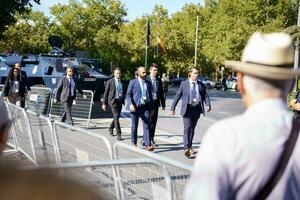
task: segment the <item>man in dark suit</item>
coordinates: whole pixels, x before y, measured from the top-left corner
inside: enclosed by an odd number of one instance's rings
[[[153,63],[150,68],[150,74],[147,78],[148,81],[151,82],[152,90],[152,95],[154,106],[154,114],[151,116],[150,121],[151,126],[150,127],[150,138],[151,142],[155,147],[156,145],[156,143],[154,139],[155,135],[155,131],[158,117],[158,112],[160,105],[162,108],[162,110],[165,110],[165,99],[162,86],[162,82],[160,78],[158,76],[158,65],[154,63]]]
[[[121,135],[121,130],[119,120],[122,108],[122,104],[124,104],[124,91],[123,84],[121,80],[121,69],[117,67],[116,66],[113,73],[114,77],[108,80],[106,84],[105,91],[103,97],[103,103],[102,108],[103,110],[107,110],[107,105],[109,105],[113,114],[113,121],[112,121],[108,130],[111,136],[113,136],[113,129],[116,128],[117,136],[117,140],[122,140]]]
[[[183,141],[184,145],[184,155],[188,157],[195,153],[192,148],[192,144],[194,135],[195,128],[202,112],[205,116],[205,112],[209,112],[211,109],[210,100],[205,88],[204,84],[197,80],[199,72],[196,67],[191,67],[189,70],[189,78],[186,80],[181,82],[180,87],[177,92],[173,101],[171,108],[171,114],[175,116],[175,109],[178,102],[182,97],[181,110],[181,116],[183,117],[184,129]],[[203,106],[205,102],[205,107]]]
[[[62,76],[59,81],[57,86],[57,90],[55,96],[54,102],[55,104],[58,100],[62,103],[64,107],[64,111],[62,115],[61,122],[65,122],[66,118],[68,120],[70,124],[74,126],[73,119],[72,121],[71,109],[73,102],[73,101],[76,97],[76,88],[83,97],[85,99],[87,98],[86,97],[83,93],[83,92],[77,83],[77,79],[72,75],[74,74],[72,66],[68,66],[66,70],[66,75]]]
[[[20,78],[21,80],[25,85],[23,93],[24,93],[24,96],[25,97],[21,98],[21,107],[24,108],[25,108],[25,98],[28,94],[30,96],[31,93],[31,89],[29,84],[27,75],[25,71],[21,69],[21,64],[17,62],[16,64],[15,62],[14,68],[17,68],[20,72]]]
[[[138,77],[130,81],[127,91],[127,104],[126,109],[130,111],[131,117],[131,141],[134,146],[137,146],[137,136],[138,122],[140,117],[143,122],[143,138],[145,145],[145,149],[149,151],[153,151],[155,147],[151,146],[150,135],[150,115],[153,114],[153,103],[151,87],[151,82],[146,80],[146,75],[147,73],[145,67],[139,67],[137,71],[138,73]]]

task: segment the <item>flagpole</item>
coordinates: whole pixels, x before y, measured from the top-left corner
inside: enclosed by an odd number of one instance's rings
[[[147,16],[146,32],[146,43],[145,41],[146,46],[145,53],[145,68],[147,68],[147,64],[148,52],[148,48],[150,45],[150,25],[149,16]]]
[[[196,68],[197,66],[197,57],[198,43],[198,36],[199,22],[199,12],[200,6],[198,5],[197,15],[196,30],[195,46],[195,57],[194,64]]]

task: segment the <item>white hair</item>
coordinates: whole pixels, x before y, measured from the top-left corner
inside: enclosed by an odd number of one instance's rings
[[[253,99],[258,99],[267,95],[271,95],[275,97],[286,97],[291,90],[292,88],[292,84],[295,82],[292,80],[281,80],[283,81],[265,79],[253,77],[254,76],[244,75],[243,80],[245,89]]]

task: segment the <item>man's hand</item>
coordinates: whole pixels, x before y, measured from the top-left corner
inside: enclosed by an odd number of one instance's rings
[[[165,107],[162,107],[162,110],[165,110]]]
[[[135,112],[136,110],[134,106],[135,105],[130,105],[130,110],[131,112]]]
[[[104,104],[103,103],[102,108],[105,112],[106,110],[106,105]]]
[[[82,94],[83,99],[87,99],[87,96],[83,94],[83,96]]]
[[[205,108],[206,112],[210,112],[211,111],[211,107],[209,106],[208,106]]]
[[[173,116],[175,115],[175,110],[174,110],[169,113]]]

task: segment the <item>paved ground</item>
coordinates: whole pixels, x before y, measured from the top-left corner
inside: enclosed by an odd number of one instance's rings
[[[174,94],[170,94],[167,99],[167,107],[165,111],[160,110],[155,139],[159,145],[153,152],[179,161],[188,164],[193,164],[194,160],[193,158],[187,159],[183,154],[182,136],[183,132],[183,123],[181,117],[179,116],[180,106],[180,101],[177,107],[175,116],[171,116],[169,111]],[[229,91],[223,92],[215,90],[210,90],[209,94],[211,98],[212,111],[206,115],[206,117],[201,116],[196,128],[196,131],[194,139],[194,147],[196,148],[200,146],[202,137],[203,137],[207,129],[215,122],[224,118],[225,118],[242,113],[244,109],[242,102],[238,93]],[[117,142],[116,137],[110,137],[108,133],[107,129],[111,120],[110,118],[104,118],[100,119],[91,119],[91,127],[89,130],[100,135],[107,136],[111,143]],[[123,110],[123,116],[120,120],[122,129],[123,142],[130,143],[130,120],[128,111]],[[142,124],[140,121],[139,126],[139,136],[142,137]],[[84,127],[83,123],[75,125],[80,127]]]

